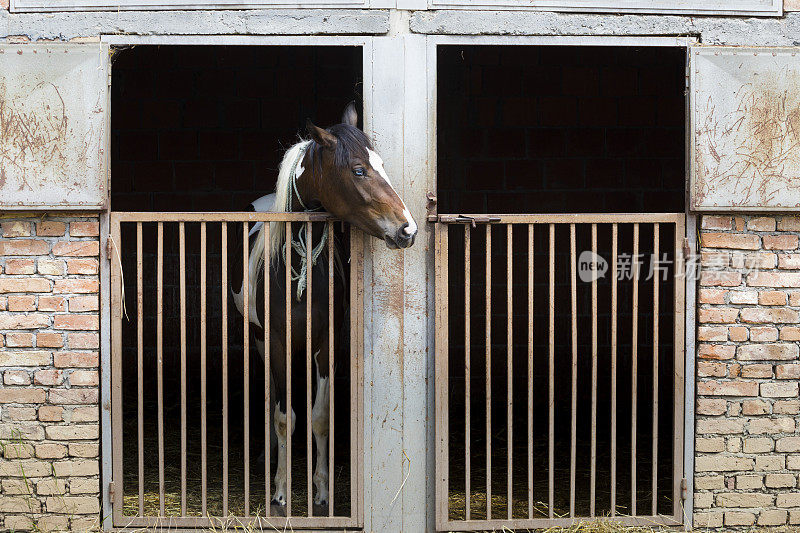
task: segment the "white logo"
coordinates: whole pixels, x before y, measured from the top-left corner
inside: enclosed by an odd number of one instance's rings
[[[582,251],[578,259],[578,269],[579,277],[582,282],[591,282],[604,277],[608,269],[608,265],[607,261],[590,250]]]

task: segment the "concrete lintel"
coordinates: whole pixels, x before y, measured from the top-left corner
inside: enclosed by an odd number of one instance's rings
[[[155,35],[367,35],[386,34],[389,30],[389,12],[383,10],[319,9],[265,9],[259,10],[175,11],[89,12],[72,12],[13,14],[0,9],[0,39],[10,36],[22,36],[32,40],[68,40],[110,34]]]
[[[433,11],[419,11],[412,14],[410,22],[411,31],[415,33],[449,35],[499,35],[520,36],[533,35],[550,36],[625,35],[648,36],[699,36],[703,43],[760,46],[795,46],[800,44],[800,13],[787,13],[783,18],[692,17],[684,16],[591,14],[561,13],[534,11],[485,11],[437,10]]]

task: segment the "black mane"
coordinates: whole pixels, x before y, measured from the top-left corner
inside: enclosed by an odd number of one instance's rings
[[[337,142],[334,154],[334,164],[340,168],[344,168],[349,167],[349,163],[352,156],[356,156],[365,162],[369,162],[369,155],[367,150],[373,150],[372,145],[368,137],[359,128],[343,123],[332,126],[326,130],[337,138]],[[321,147],[316,142],[312,142],[311,149],[311,155],[315,172],[318,168],[320,161],[318,152]]]

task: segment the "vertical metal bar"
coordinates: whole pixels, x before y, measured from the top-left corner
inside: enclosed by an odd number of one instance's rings
[[[486,233],[485,270],[486,276],[485,299],[486,306],[485,311],[485,332],[486,344],[485,349],[486,383],[486,494],[487,520],[491,519],[491,273],[491,224],[486,224]]]
[[[138,454],[138,516],[144,516],[144,450],[143,401],[143,368],[144,364],[143,351],[143,258],[142,231],[142,223],[138,221],[136,225],[137,231],[136,241],[137,251],[137,420]]]
[[[249,226],[248,222],[242,222],[242,270],[243,282],[242,286],[243,330],[243,440],[244,448],[243,452],[244,468],[243,476],[244,490],[244,516],[249,517],[250,501],[250,416],[249,408],[250,400],[250,378],[249,373],[250,353],[249,316],[250,302],[249,241]]]
[[[328,475],[328,495],[329,517],[334,515],[334,449],[335,418],[334,413],[334,367],[333,363],[335,351],[334,340],[334,271],[335,267],[334,256],[334,242],[333,223],[328,221],[326,229],[328,237],[327,245],[328,261],[328,363],[329,389],[329,409],[328,418],[329,422]],[[356,283],[352,279],[350,283]]]
[[[636,515],[637,460],[637,425],[638,349],[638,274],[639,226],[638,222],[633,224],[632,281],[633,285],[632,308],[632,346],[631,407],[632,412],[631,419],[631,516]]]
[[[157,400],[158,406],[158,453],[159,475],[159,513],[161,517],[165,515],[164,468],[164,439],[163,416],[163,222],[158,222],[157,227],[157,388],[158,396]]]
[[[186,456],[187,446],[186,407],[187,401],[186,337],[186,273],[185,226],[184,222],[179,222],[179,281],[180,303],[180,369],[181,375],[180,379],[181,399],[180,409],[181,427],[181,456],[180,460],[181,476],[181,516],[186,516]]]
[[[598,312],[597,303],[597,272],[593,271],[591,291],[592,307],[592,321],[591,325],[592,345],[592,360],[591,393],[592,397],[591,416],[590,487],[590,516],[594,517],[596,510],[596,458],[597,407],[597,382],[598,360],[598,338],[597,327],[598,323],[597,316]],[[591,237],[592,255],[593,261],[597,261],[597,224],[593,223],[591,227]]]
[[[555,312],[555,226],[551,223],[549,227],[549,353],[548,357],[549,373],[549,425],[548,448],[548,516],[553,519],[554,513],[554,396],[554,360],[555,338],[554,320]]]
[[[291,222],[287,221],[285,225],[285,297],[286,337],[285,347],[286,365],[286,463],[286,517],[291,516],[292,491],[291,486],[291,467],[292,435],[293,431],[292,420],[291,394],[292,390],[292,348],[291,305],[292,281],[291,277],[292,237]]]
[[[513,250],[512,246],[513,230],[513,224],[507,224],[507,519],[512,519],[513,501],[513,421],[513,304]]]
[[[270,290],[271,234],[270,236],[271,225],[268,221],[263,223],[263,286],[264,298],[263,331],[264,353],[264,393],[265,409],[264,430],[265,440],[264,444],[265,462],[265,498],[266,514],[270,515],[271,489],[271,433],[272,423],[271,378],[271,347]]]
[[[575,223],[570,223],[570,271],[571,293],[571,345],[572,349],[571,382],[571,430],[570,459],[570,518],[575,516],[576,453],[577,433],[577,297],[576,274],[576,230]]]
[[[221,267],[222,337],[222,429],[223,442],[222,446],[223,472],[223,516],[227,517],[228,513],[228,321],[227,305],[228,297],[227,248],[227,222],[221,222]]]
[[[464,224],[464,254],[465,268],[464,272],[465,324],[465,520],[471,520],[471,514],[471,399],[471,327],[470,292],[471,270],[470,258],[471,250],[471,224]]]
[[[657,515],[658,489],[658,436],[659,370],[659,279],[660,275],[659,268],[659,236],[660,224],[654,223],[654,239],[653,243],[654,249],[652,262],[653,282],[653,380],[652,403],[652,506],[652,516]]]
[[[312,393],[311,372],[312,362],[311,323],[313,266],[312,257],[312,222],[307,220],[305,229],[306,233],[306,286],[306,406],[306,441],[307,493],[307,516],[313,516],[312,468],[313,464],[312,447],[312,421],[311,417],[312,407]]]
[[[116,481],[118,490],[124,494],[124,468],[123,459],[124,455],[123,424],[123,393],[122,328],[123,300],[122,265],[120,261],[111,261],[108,267],[110,278],[108,286],[111,293],[107,301],[102,304],[107,306],[105,314],[110,320],[111,337],[110,342],[111,354],[110,375],[111,385],[110,395],[111,403],[111,437],[112,473]],[[111,213],[108,218],[108,238],[115,249],[122,244],[120,229],[120,221]],[[121,522],[123,518],[123,498],[116,498],[112,503],[112,525]]]
[[[686,236],[686,219],[684,214],[676,215],[674,242],[675,265],[674,274],[674,345],[673,400],[674,404],[673,415],[674,432],[673,442],[673,515],[678,521],[691,523],[691,515],[684,517],[684,504],[681,496],[682,492],[681,481],[684,475],[684,418],[685,412],[684,396],[686,388],[686,358],[685,304],[687,279],[685,273],[685,259],[682,244],[687,243]],[[691,484],[689,490],[691,495]]]
[[[610,498],[611,516],[616,516],[616,506],[617,442],[617,429],[616,425],[617,407],[617,275],[618,224],[613,222],[612,227],[611,289],[611,370],[611,409],[610,414],[611,428],[610,451],[610,475],[611,491]]]
[[[360,525],[363,525],[363,504],[362,500],[364,472],[363,463],[364,451],[362,436],[364,432],[363,413],[363,396],[364,324],[364,234],[359,230],[350,226],[351,242],[350,280],[351,290],[350,336],[351,340],[350,353],[351,360],[350,383],[351,411],[357,414],[355,423],[350,424],[350,442],[357,444],[351,447],[350,459],[351,469],[351,484],[350,488],[351,516],[356,518]],[[444,471],[445,482],[441,487],[447,487],[447,472]],[[447,442],[446,432],[442,438]],[[443,375],[447,375],[446,369]]]
[[[436,427],[436,462],[435,469],[437,480],[436,485],[436,529],[443,529],[449,518],[449,428],[448,424],[449,412],[449,392],[448,388],[449,364],[449,318],[448,307],[449,297],[448,274],[448,228],[446,224],[436,223],[435,228],[435,299],[436,315],[435,348],[436,352],[435,363],[435,388],[436,400],[435,405]]]
[[[527,395],[528,403],[527,408],[528,418],[527,422],[528,428],[528,433],[527,437],[528,443],[527,453],[528,465],[528,518],[533,519],[533,500],[534,496],[533,481],[533,470],[534,466],[533,461],[533,316],[534,294],[534,224],[528,224],[528,341],[527,374]]]
[[[201,496],[202,516],[207,516],[207,396],[207,369],[206,365],[207,359],[207,304],[206,295],[207,263],[206,222],[201,222],[200,234],[200,330],[201,402]]]

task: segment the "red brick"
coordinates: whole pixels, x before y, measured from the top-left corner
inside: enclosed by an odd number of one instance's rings
[[[67,264],[67,270],[68,274],[94,275],[99,273],[99,262],[97,259],[89,258],[72,258],[66,260]]]
[[[68,335],[67,344],[70,349],[84,349],[99,348],[99,335],[96,333],[88,333],[70,332]]]
[[[757,218],[753,218],[747,221],[747,229],[751,231],[775,231],[776,225],[776,219],[769,217],[759,217]]]
[[[724,363],[705,361],[697,361],[697,375],[701,377],[726,377],[726,366]]]
[[[0,330],[11,329],[35,329],[48,326],[50,322],[50,316],[42,313],[32,313],[28,314],[10,313],[2,312],[0,315]]]
[[[766,235],[762,237],[764,249],[771,249],[790,250],[798,248],[798,236],[794,235]]]
[[[737,347],[737,359],[744,361],[759,360],[789,360],[798,358],[798,346],[795,344],[779,344],[748,344]]]
[[[61,384],[64,378],[61,370],[53,369],[38,370],[34,374],[34,381],[36,385],[56,386]]]
[[[54,366],[60,368],[95,368],[99,366],[99,354],[96,352],[54,352]]]
[[[26,237],[31,235],[31,226],[29,221],[8,221],[1,224],[2,232],[2,236],[7,238]]]
[[[33,333],[25,332],[10,332],[6,334],[6,339],[5,343],[7,347],[33,347]]]
[[[742,249],[755,250],[760,248],[760,240],[759,236],[751,234],[725,233],[703,233],[701,237],[702,246],[710,248]]]
[[[758,303],[761,305],[771,306],[780,305],[787,305],[788,301],[787,293],[780,291],[761,291],[758,296],[759,298]]]
[[[703,229],[722,230],[729,230],[733,229],[733,219],[729,216],[719,216],[703,215],[701,224]]]
[[[36,310],[36,296],[32,295],[20,295],[18,296],[9,296],[7,302],[7,307],[9,311],[24,312]]]
[[[63,414],[63,407],[59,406],[53,406],[47,405],[45,406],[41,406],[38,410],[38,417],[40,421],[58,422],[62,420]]]
[[[96,239],[91,241],[82,241],[58,242],[53,247],[53,254],[59,256],[81,257],[88,256],[99,256],[99,243]]]
[[[51,292],[51,284],[50,280],[42,278],[5,278],[0,280],[0,293],[12,293]]]
[[[699,310],[698,319],[700,323],[731,323],[735,322],[740,310],[733,308],[703,308]]]
[[[782,288],[785,287],[800,287],[800,273],[788,272],[752,272],[747,277],[747,284],[751,286],[758,286]]]
[[[43,389],[25,388],[18,388],[0,388],[0,403],[14,403],[29,404],[44,403],[45,399],[45,392]]]
[[[63,346],[63,337],[62,333],[41,331],[37,333],[36,340],[37,347],[49,347],[58,348]]]
[[[38,306],[39,311],[53,311],[62,312],[66,310],[66,298],[59,296],[43,295],[39,297]]]
[[[29,275],[35,273],[35,261],[32,259],[8,259],[6,261],[5,270],[6,274],[13,275]]]
[[[99,290],[99,281],[95,280],[81,279],[59,279],[55,281],[53,292],[57,294],[70,293],[77,293],[81,294],[92,293],[97,293]]]
[[[698,329],[698,340],[703,341],[728,341],[727,327],[720,327],[700,326]]]
[[[56,405],[60,404],[75,405],[91,405],[98,403],[98,394],[99,392],[97,388],[87,389],[62,389],[54,388],[49,390],[48,402]]]
[[[64,314],[62,315],[54,315],[54,329],[75,330],[99,330],[99,317],[96,315],[86,315]]]
[[[25,385],[29,385],[31,381],[30,376],[28,372],[23,370],[6,370],[3,374],[3,383],[6,385],[16,386]]]
[[[706,270],[701,272],[700,283],[701,286],[726,286],[730,287],[739,286],[742,282],[742,274],[739,272],[730,272],[714,270]]]
[[[719,289],[715,289],[703,288],[698,291],[698,299],[699,303],[704,304],[725,304],[725,296],[730,292],[725,290]]]
[[[777,224],[777,229],[780,231],[800,231],[800,218],[793,216],[786,216],[778,219]]]
[[[701,344],[698,351],[698,357],[705,359],[724,360],[733,359],[735,355],[735,351],[736,347],[732,345]]]
[[[70,312],[74,312],[97,311],[99,308],[99,296],[76,296],[69,299],[69,308]]]
[[[42,240],[26,239],[24,240],[7,240],[0,243],[0,255],[8,255],[6,256],[21,255],[27,256],[32,255],[46,255],[50,249],[49,243]]]
[[[753,323],[796,323],[800,318],[800,314],[795,310],[787,308],[773,307],[775,308],[743,308],[740,313],[740,318],[742,322]]]
[[[65,235],[66,229],[66,224],[58,221],[45,221],[36,224],[36,234],[39,236],[43,236],[56,237]]]
[[[779,379],[800,379],[800,364],[779,364],[781,365],[776,365],[775,369],[776,377]]]
[[[708,380],[706,381],[698,381],[697,386],[698,394],[705,396],[758,396],[759,386],[758,382],[742,381],[720,381]]]
[[[743,326],[733,326],[728,328],[728,332],[729,340],[736,342],[741,342],[747,340],[748,336],[748,329]]]
[[[70,223],[70,236],[77,237],[90,237],[99,235],[99,223],[95,221],[75,221]]]
[[[75,370],[69,376],[69,382],[71,386],[95,386],[99,384],[99,373],[94,370]]]

